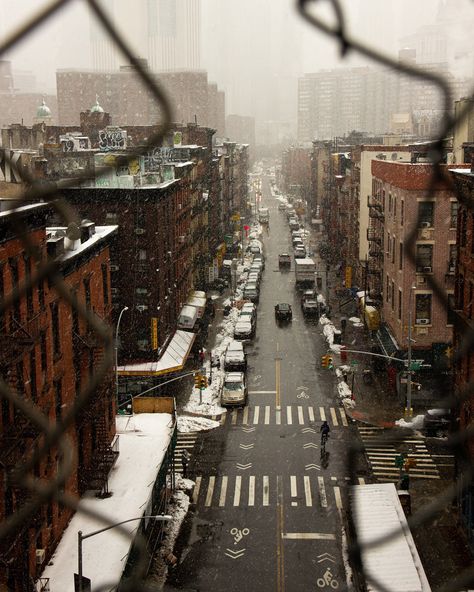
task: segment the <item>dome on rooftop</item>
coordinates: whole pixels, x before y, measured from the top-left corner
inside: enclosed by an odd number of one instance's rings
[[[36,117],[39,118],[50,118],[51,116],[51,111],[47,105],[46,104],[44,99],[43,97],[42,104],[38,106],[37,111]]]
[[[98,95],[96,95],[96,101],[94,105],[93,105],[91,109],[91,113],[103,113],[104,111],[104,110],[100,105],[98,99]]]

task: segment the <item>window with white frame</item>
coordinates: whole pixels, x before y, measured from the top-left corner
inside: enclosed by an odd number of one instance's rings
[[[424,293],[420,294],[415,294],[415,324],[431,324],[432,312],[432,293]]]

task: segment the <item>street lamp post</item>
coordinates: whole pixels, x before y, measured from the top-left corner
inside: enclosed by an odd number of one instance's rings
[[[122,316],[124,312],[128,310],[128,306],[124,306],[119,315],[116,327],[115,340],[115,375],[116,397],[117,405],[118,403],[119,388],[118,377],[118,338],[119,328]]]
[[[78,531],[78,577],[79,585],[78,592],[83,592],[83,577],[82,570],[83,566],[82,553],[82,542],[86,539],[111,529],[126,523],[133,521],[145,519],[153,519],[159,521],[168,521],[172,520],[172,516],[168,515],[152,515],[150,516],[144,516],[128,519],[108,526],[84,535],[82,531]]]

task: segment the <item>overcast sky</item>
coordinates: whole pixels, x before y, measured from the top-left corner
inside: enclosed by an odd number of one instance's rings
[[[201,59],[202,67],[209,71],[209,78],[225,90],[228,112],[261,116],[270,111],[273,118],[285,118],[294,107],[297,77],[304,73],[337,66],[360,64],[354,56],[341,62],[336,44],[302,20],[294,8],[294,0],[202,0]],[[61,15],[45,25],[19,47],[0,57],[12,60],[14,70],[32,70],[38,79],[38,92],[55,92],[55,72],[57,68],[91,68],[89,15],[84,1],[74,0],[63,10]],[[348,0],[342,3],[348,14],[349,30],[396,56],[401,38],[416,31],[420,26],[433,23],[440,0]],[[3,38],[35,9],[46,2],[38,0],[0,0],[0,34]],[[441,0],[452,5],[453,18],[459,17],[459,27],[466,26],[466,14],[474,12],[472,0]],[[137,5],[148,0],[130,0],[130,10],[134,11]],[[272,94],[275,87],[283,99],[276,101]],[[323,11],[328,7],[328,2],[317,2]],[[126,21],[119,23],[126,31]]]

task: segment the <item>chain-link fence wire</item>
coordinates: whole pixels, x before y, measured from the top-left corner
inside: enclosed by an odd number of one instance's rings
[[[450,176],[441,167],[443,156],[443,141],[453,132],[455,127],[464,121],[470,113],[471,107],[467,104],[456,116],[450,115],[453,110],[452,98],[449,83],[441,75],[398,61],[350,34],[344,12],[339,0],[328,0],[333,12],[333,23],[322,19],[315,6],[319,0],[297,0],[297,9],[301,16],[318,30],[334,38],[339,45],[342,59],[351,52],[359,54],[378,64],[388,67],[402,74],[428,82],[438,90],[444,104],[444,115],[438,138],[434,140],[430,150],[430,157],[433,169],[426,197],[434,196],[436,187],[439,181],[444,181],[462,205],[472,210],[472,206],[456,188]],[[413,529],[431,521],[473,485],[473,467],[471,463],[457,476],[457,480],[428,504],[408,518],[409,527]],[[353,538],[349,550],[352,561],[368,582],[382,592],[397,592],[388,589],[372,574],[365,571],[362,556],[363,552],[405,535],[401,527],[367,544],[359,544],[356,528],[353,528]],[[445,397],[443,393],[439,393],[439,407],[453,410],[472,397],[474,390],[474,383],[470,382],[457,396]],[[471,351],[474,341],[474,332],[465,325],[461,326],[455,324],[456,329],[462,332],[462,340],[453,357],[453,367]],[[462,590],[474,582],[474,565],[464,571],[439,590],[443,592]],[[474,425],[449,437],[448,443],[455,454],[462,455],[465,446],[474,435]],[[435,297],[441,301],[448,312],[450,305],[445,289],[431,275],[425,274],[425,278]],[[381,444],[400,444],[412,431],[396,429],[388,431],[378,439]],[[364,453],[364,445],[352,444],[349,450],[347,463],[352,482],[356,482],[356,460],[358,454]],[[416,241],[420,218],[405,242],[404,251],[411,262],[416,266]],[[353,515],[353,523],[358,518]]]
[[[54,500],[73,510],[92,516],[105,526],[111,526],[111,522],[96,512],[78,508],[79,499],[61,491],[72,469],[72,448],[66,433],[78,414],[90,404],[98,387],[112,366],[114,345],[110,327],[90,312],[67,287],[54,262],[45,262],[23,226],[19,215],[12,216],[12,224],[27,253],[37,261],[37,272],[20,286],[15,286],[11,294],[0,303],[0,315],[12,306],[42,280],[48,279],[63,300],[76,309],[79,315],[103,341],[104,357],[88,384],[82,389],[71,408],[59,422],[51,423],[41,409],[21,396],[0,377],[0,395],[12,403],[19,412],[41,431],[44,437],[41,444],[25,462],[17,467],[13,474],[15,486],[24,488],[30,494],[30,501],[0,524],[0,541],[28,522],[44,503]],[[337,22],[333,27],[323,22],[310,9],[310,4],[316,4],[318,0],[298,0],[295,5],[300,14],[318,29],[339,41],[342,58],[352,50],[403,74],[426,80],[438,88],[444,101],[445,113],[442,132],[432,148],[433,173],[428,195],[433,194],[436,183],[440,178],[446,179],[440,166],[442,155],[442,141],[469,113],[468,106],[455,118],[450,115],[452,105],[449,85],[442,77],[413,66],[400,63],[349,35],[343,10],[338,0],[329,0]],[[138,76],[161,107],[161,128],[147,143],[127,155],[129,161],[159,145],[172,120],[170,103],[154,79],[135,57],[126,41],[117,31],[96,0],[85,0],[120,52],[135,69]],[[18,200],[17,207],[34,198],[49,202],[67,226],[79,220],[77,214],[65,200],[58,198],[57,189],[76,186],[78,182],[90,179],[88,173],[47,185],[18,170],[5,151],[2,157],[29,187]],[[17,30],[11,33],[0,47],[0,56],[13,48],[66,7],[70,0],[58,0],[48,4]],[[473,476],[470,470],[439,497],[409,519],[410,526],[415,527],[431,519],[443,508],[461,493],[463,485],[470,486]],[[30,475],[35,463],[46,456],[51,448],[58,448],[60,460],[56,477],[48,482],[35,479]],[[139,552],[133,575],[125,585],[124,590],[148,590],[143,580],[147,564],[144,539],[139,536],[137,542]],[[463,573],[442,590],[459,590],[473,580],[474,568]],[[464,329],[462,347],[455,352],[454,363],[470,351],[474,336]],[[428,275],[426,280],[437,297],[449,308],[444,289]],[[461,447],[473,435],[470,429],[449,438],[453,447]],[[471,383],[455,402],[451,399],[439,403],[449,408],[472,396],[473,387]],[[361,550],[356,537],[351,547],[352,560],[363,570]],[[348,466],[354,478],[355,456],[363,451],[363,447],[354,445],[349,450]],[[408,257],[414,262],[416,232],[412,232],[406,243]],[[398,433],[386,435],[387,442],[398,442],[405,436]],[[389,533],[382,539],[370,545],[381,544],[402,533]],[[118,526],[117,530],[129,538],[126,528]],[[460,202],[464,203],[462,195],[456,194]],[[385,590],[379,583],[372,580],[381,590]]]

